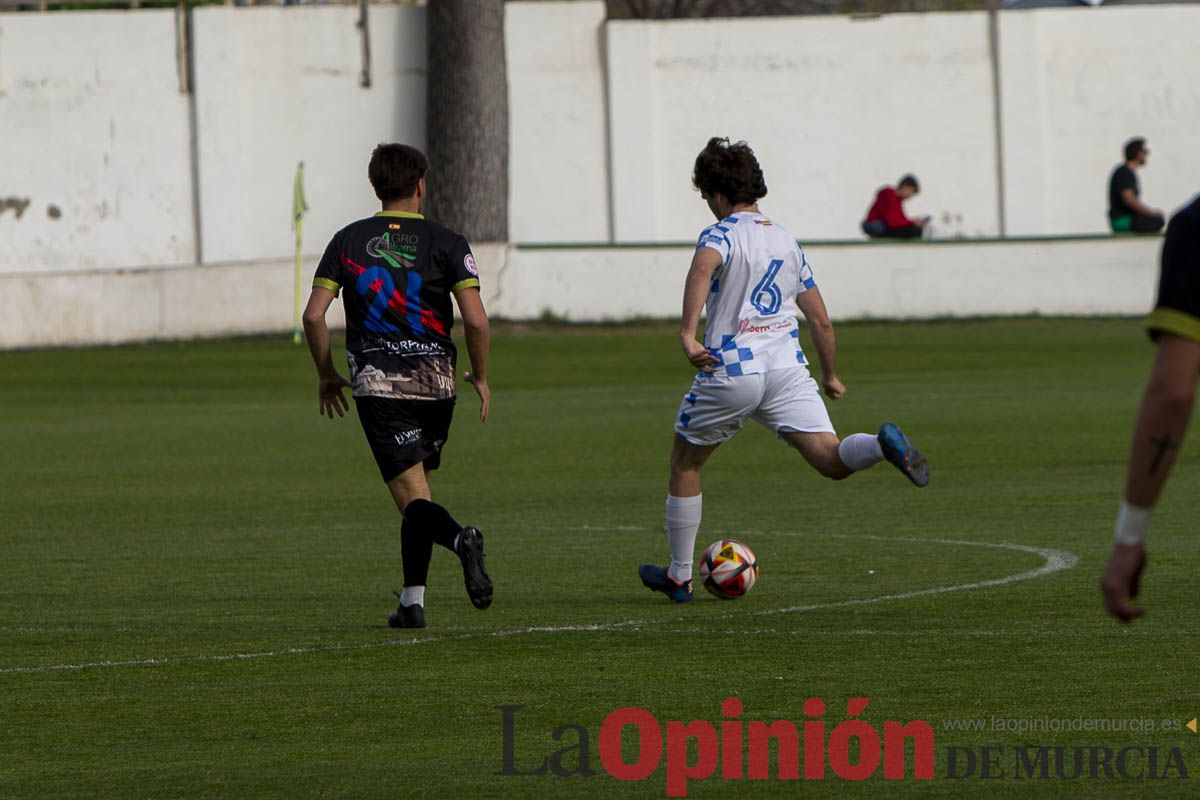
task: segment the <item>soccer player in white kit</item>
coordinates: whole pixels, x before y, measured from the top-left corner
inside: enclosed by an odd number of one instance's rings
[[[681,603],[692,599],[692,559],[701,517],[701,468],[717,447],[734,436],[748,417],[774,432],[823,476],[839,481],[886,458],[920,488],[929,482],[926,460],[894,423],[883,423],[877,435],[854,433],[839,441],[819,391],[836,400],[846,392],[836,373],[834,332],[810,266],[793,236],[758,210],[757,201],[768,193],[762,172],[750,146],[714,136],[696,159],[692,181],[719,222],[702,230],[684,287],[681,344],[686,358],[700,370],[678,409],[665,515],[672,561],[667,567],[643,563],[638,570],[643,584]],[[820,388],[810,373],[799,340],[798,314],[803,314],[810,328],[822,373]],[[703,345],[695,339],[702,305],[708,309]]]

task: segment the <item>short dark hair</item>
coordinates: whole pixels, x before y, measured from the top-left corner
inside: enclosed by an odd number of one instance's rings
[[[1124,154],[1126,162],[1132,160],[1138,156],[1145,146],[1146,139],[1140,137],[1136,137],[1129,140],[1124,146]]]
[[[919,185],[917,178],[911,174],[906,174],[899,180],[898,187],[910,186],[913,190],[915,194],[920,192]]]
[[[373,150],[368,169],[368,174],[371,185],[380,201],[389,202],[408,198],[414,195],[419,181],[423,178],[428,168],[428,158],[417,148],[408,145],[396,143],[381,143]]]
[[[696,158],[692,179],[693,185],[705,195],[722,194],[733,204],[752,203],[767,195],[768,190],[759,164],[750,146],[744,141],[733,143],[726,137],[712,137]]]

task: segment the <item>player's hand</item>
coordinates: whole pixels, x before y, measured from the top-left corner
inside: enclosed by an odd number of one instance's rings
[[[335,411],[338,417],[344,417],[345,413],[349,408],[348,402],[342,390],[352,385],[336,371],[330,375],[320,377],[318,389],[319,399],[319,413],[333,419]]]
[[[1115,544],[1111,555],[1100,582],[1100,586],[1108,612],[1121,621],[1127,623],[1145,614],[1145,607],[1131,605],[1126,598],[1136,598],[1140,590],[1140,578],[1147,560],[1144,544],[1123,545]]]
[[[691,364],[702,372],[711,373],[715,371],[715,367],[718,363],[718,359],[712,354],[697,340],[690,338],[682,338],[681,343],[685,356]]]
[[[839,378],[835,375],[824,376],[821,382],[822,388],[826,396],[832,400],[840,399],[844,395],[846,390]]]
[[[490,389],[487,383],[486,379],[480,379],[469,372],[464,372],[464,379],[473,385],[480,399],[480,422],[486,422],[490,411]]]

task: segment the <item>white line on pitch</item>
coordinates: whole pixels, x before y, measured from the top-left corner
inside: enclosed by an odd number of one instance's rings
[[[484,631],[436,636],[423,636],[366,643],[317,645],[256,652],[210,655],[170,656],[154,658],[94,661],[82,663],[0,668],[0,674],[44,673],[58,671],[77,671],[90,669],[254,660],[294,655],[363,650],[441,642],[516,636],[543,633],[601,632],[647,625],[661,626],[663,620],[625,620],[616,622],[554,626],[533,626],[497,631]],[[820,534],[819,538],[853,539],[884,542],[924,543],[951,546],[972,546],[1036,554],[1045,560],[1040,567],[999,578],[870,597],[745,612],[731,611],[719,616],[729,617],[741,612],[756,616],[788,613],[797,613],[881,603],[917,597],[1000,586],[1041,577],[1071,568],[1078,563],[1078,555],[1061,550],[1003,543],[977,542],[962,540],[846,534]],[[784,532],[759,532],[754,535],[809,536],[809,534]],[[565,527],[560,530],[578,529]]]

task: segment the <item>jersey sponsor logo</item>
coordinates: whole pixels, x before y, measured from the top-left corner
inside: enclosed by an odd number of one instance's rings
[[[389,232],[373,238],[368,241],[366,248],[368,254],[374,257],[383,259],[393,267],[400,268],[412,265],[415,261],[419,237],[414,234],[391,233]]]
[[[464,257],[463,263],[466,270],[472,275],[478,277],[479,274],[476,263],[471,253],[467,253]]]
[[[746,318],[741,318],[738,324],[738,334],[749,333],[751,334],[787,330],[792,327],[794,320],[788,319],[779,321],[765,325],[758,325],[752,324],[750,320]]]
[[[361,352],[365,353],[382,351],[392,354],[405,356],[410,355],[422,356],[431,355],[442,355],[446,352],[441,345],[435,342],[422,342],[411,340],[403,340],[399,341],[374,338],[364,338],[363,345]]]

